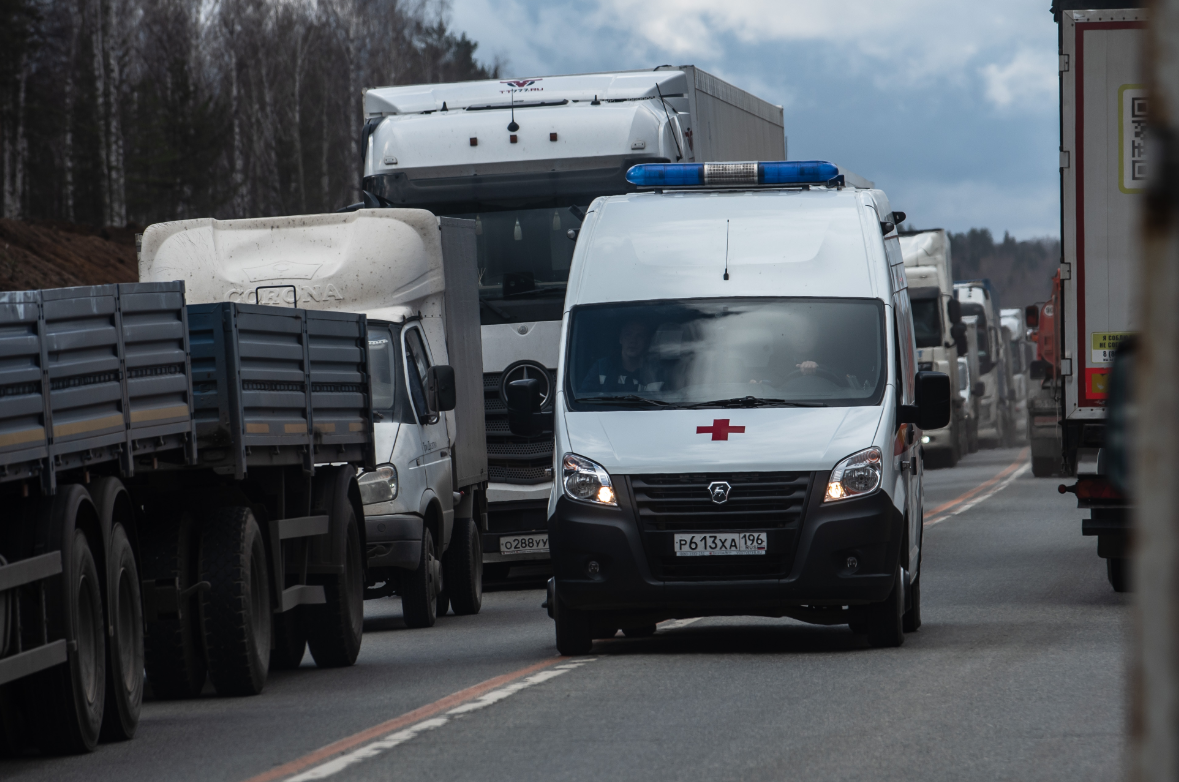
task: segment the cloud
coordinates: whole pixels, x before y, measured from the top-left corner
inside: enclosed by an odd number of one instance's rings
[[[1041,104],[1046,100],[1051,102],[1056,96],[1058,86],[1056,52],[1021,49],[1006,64],[990,63],[979,69],[985,83],[985,96],[997,106],[1004,108],[1016,103]]]

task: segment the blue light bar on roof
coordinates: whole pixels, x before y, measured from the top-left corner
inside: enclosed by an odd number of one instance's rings
[[[628,170],[626,178],[629,183],[642,187],[670,187],[781,185],[826,184],[839,176],[838,166],[824,161],[776,161],[762,162],[684,164],[636,164]]]

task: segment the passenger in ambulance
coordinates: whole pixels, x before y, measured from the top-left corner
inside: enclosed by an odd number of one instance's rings
[[[579,391],[583,393],[638,393],[659,386],[656,369],[648,354],[651,332],[649,325],[636,318],[623,323],[619,333],[619,349],[609,356],[600,359],[594,363],[579,385]]]

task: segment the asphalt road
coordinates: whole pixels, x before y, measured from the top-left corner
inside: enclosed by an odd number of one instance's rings
[[[1094,538],[1083,538],[1074,498],[1057,494],[1055,480],[1035,479],[1016,467],[1017,449],[971,455],[955,469],[927,472],[922,627],[899,649],[873,650],[843,627],[817,627],[783,619],[727,618],[666,622],[653,639],[598,641],[589,657],[556,659],[552,624],[540,607],[540,590],[488,593],[480,616],[442,618],[432,630],[406,630],[396,598],[367,603],[365,643],[356,667],[319,671],[307,656],[302,670],[274,675],[259,697],[146,703],[137,738],[82,757],[0,760],[0,780],[227,780],[277,779],[388,780],[735,779],[866,780],[1108,780],[1121,776],[1124,745],[1124,651],[1129,630],[1128,597],[1111,592]]]

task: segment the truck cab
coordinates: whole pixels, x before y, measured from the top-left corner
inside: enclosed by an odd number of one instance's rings
[[[339,214],[220,221],[206,218],[153,225],[145,235],[139,270],[142,281],[184,279],[190,303],[232,301],[365,313],[368,317],[369,382],[373,404],[376,468],[360,475],[358,483],[364,514],[368,599],[399,594],[408,626],[427,627],[452,606],[457,614],[478,612],[482,593],[481,535],[485,528],[487,474],[474,232],[471,221],[442,219],[422,210],[381,209]],[[317,393],[338,393],[330,377],[323,377]]]
[[[976,320],[978,371],[977,379],[983,383],[985,388],[979,399],[978,439],[990,447],[1003,447],[1010,444],[1013,425],[1011,415],[1011,389],[1007,356],[1008,348],[1002,334],[999,312],[994,291],[988,280],[956,282],[954,287],[963,315],[972,315]]]
[[[957,358],[966,352],[965,329],[961,324],[961,308],[954,295],[950,243],[944,229],[899,232],[899,241],[904,260],[910,300],[912,304],[918,366],[920,370],[941,372],[949,375],[952,388],[959,388]],[[955,394],[952,419],[946,428],[922,432],[923,455],[927,466],[954,466],[967,451],[965,403]]]
[[[1011,404],[1012,437],[1014,444],[1021,445],[1028,443],[1029,436],[1028,413],[1028,403],[1031,383],[1030,376],[1031,363],[1035,358],[1035,346],[1029,339],[1023,310],[1017,309],[1002,309],[1000,315],[1008,350],[1012,397]]]
[[[482,539],[489,579],[550,574],[546,509],[553,481],[553,442],[551,435],[519,436],[508,430],[505,388],[517,379],[536,379],[544,389],[545,411],[552,416],[562,309],[575,241],[593,199],[636,189],[624,177],[630,165],[646,162],[703,162],[732,159],[785,159],[783,109],[690,65],[643,70],[374,88],[365,91],[365,123],[362,130],[363,187],[372,206],[424,208],[436,214],[473,220],[475,227],[489,477],[488,527]]]
[[[898,646],[920,623],[922,503],[921,431],[946,426],[950,416],[950,379],[943,373],[918,371],[905,273],[891,205],[879,189],[848,187],[841,169],[825,161],[692,165],[639,165],[627,173],[640,192],[598,199],[591,206],[574,254],[564,308],[553,425],[558,480],[548,503],[548,524],[554,571],[548,602],[561,654],[586,654],[596,637],[651,634],[667,618],[724,615],[788,616],[822,624],[848,624],[875,646]],[[520,379],[509,386],[509,416],[515,431],[543,425],[539,384]]]

